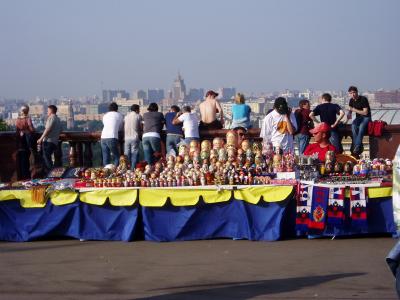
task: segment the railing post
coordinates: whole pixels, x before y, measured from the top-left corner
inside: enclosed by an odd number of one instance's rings
[[[84,163],[82,164],[86,167],[92,167],[93,165],[93,154],[92,149],[91,142],[85,142],[84,145],[85,145],[84,150],[84,155],[83,153],[84,159]]]
[[[76,147],[77,163],[79,167],[83,166],[83,147],[82,142],[77,142]]]
[[[73,167],[77,167],[77,157],[76,146],[76,142],[70,141],[69,144],[70,145],[69,158],[70,166]]]
[[[62,143],[60,140],[57,145],[57,147],[54,153],[54,160],[55,158],[54,165],[56,167],[61,167],[62,165]]]

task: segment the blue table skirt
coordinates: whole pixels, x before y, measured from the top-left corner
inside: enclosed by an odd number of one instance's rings
[[[137,205],[126,207],[116,207],[109,204],[108,202],[102,206],[91,205],[78,201],[71,204],[59,206],[54,205],[48,202],[44,208],[22,208],[18,200],[13,201],[0,201],[0,240],[20,242],[53,237],[70,237],[82,239],[132,241],[137,229],[137,222],[139,209]]]
[[[356,228],[352,226],[350,218],[346,218],[344,223],[342,227],[335,226],[331,225],[327,225],[324,231],[323,236],[342,236],[362,234],[366,234],[389,233],[394,234],[396,231],[396,226],[394,221],[392,197],[386,197],[384,198],[374,198],[368,199],[367,206],[367,228]],[[345,210],[348,211],[349,209],[349,201],[345,201]],[[318,237],[317,235],[314,237]]]
[[[274,241],[281,238],[282,230],[286,227],[282,224],[287,211],[288,207],[293,207],[290,202],[294,203],[292,196],[284,201],[268,203],[261,201],[256,205],[251,204],[244,201],[232,199],[227,202],[211,204],[207,204],[201,201],[196,206],[176,207],[168,204],[163,207],[142,207],[142,212],[145,240],[154,241],[175,241],[194,240],[216,238],[228,238],[241,239]]]
[[[113,206],[108,203],[99,206],[83,203],[79,201],[66,205],[56,206],[48,202],[44,208],[22,208],[18,200],[0,201],[0,240],[21,242],[45,238],[60,237],[64,236],[68,237],[91,240],[113,240],[130,241],[140,239],[143,232],[145,240],[158,241],[193,240],[216,238],[230,238],[272,241],[294,236],[296,211],[294,198],[290,196],[286,201],[269,203],[261,201],[256,205],[233,199],[225,203],[207,204],[201,201],[196,206],[176,207],[169,204],[159,208],[141,207],[137,205],[124,207]],[[397,230],[393,219],[392,198],[370,199],[368,203],[368,229],[364,231],[355,230],[350,223],[345,223],[344,227],[340,228],[327,226],[322,235],[309,237],[350,235],[370,233],[393,233]]]

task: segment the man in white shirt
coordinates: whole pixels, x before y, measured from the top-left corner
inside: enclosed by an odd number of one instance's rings
[[[111,160],[111,154],[113,157],[112,163],[117,166],[119,162],[119,157],[120,155],[118,141],[118,132],[123,130],[123,116],[118,111],[118,105],[113,101],[109,106],[109,111],[103,117],[103,124],[104,126],[101,135],[101,145],[103,160],[103,166],[110,164]]]
[[[125,116],[124,121],[124,153],[128,158],[130,162],[131,167],[132,171],[136,166],[139,151],[140,137],[143,128],[142,121],[143,121],[141,115],[139,114],[140,108],[136,103],[131,106],[131,111]]]
[[[183,123],[184,134],[185,138],[184,140],[186,144],[191,144],[189,143],[193,140],[198,140],[200,139],[199,132],[199,120],[196,114],[197,113],[192,113],[191,110],[190,106],[187,106],[183,107],[182,112],[177,113],[175,117],[172,122],[175,125],[179,125],[177,124]]]
[[[293,135],[297,128],[297,124],[294,113],[289,108],[285,98],[279,96],[274,103],[274,109],[265,117],[263,121],[262,126],[260,133],[260,137],[263,138],[263,142],[271,142],[274,147],[279,147],[284,153],[289,152],[294,152]]]

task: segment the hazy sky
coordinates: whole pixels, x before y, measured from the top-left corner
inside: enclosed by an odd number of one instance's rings
[[[239,91],[250,92],[311,88],[324,90],[345,89],[351,84],[357,85],[361,90],[383,88],[391,89],[400,87],[400,0],[337,0],[333,1],[315,0],[258,0],[237,1],[229,0],[164,0],[128,1],[70,0],[66,1],[48,0],[0,0],[0,97],[43,97],[91,95],[100,94],[101,87],[106,89],[123,88],[129,91],[157,87],[169,89],[179,69],[188,87],[216,88],[222,86],[234,86]]]

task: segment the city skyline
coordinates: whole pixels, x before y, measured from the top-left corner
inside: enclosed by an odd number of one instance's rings
[[[0,52],[0,98],[20,98],[94,95],[101,95],[101,89],[124,89],[133,90],[155,88],[170,89],[173,80],[179,71],[184,77],[188,88],[199,88],[236,87],[237,91],[256,93],[289,89],[346,90],[349,85],[357,85],[361,90],[396,89],[400,87],[400,61],[398,55],[400,51],[400,21],[398,17],[400,2],[396,0],[378,1],[347,1],[323,2],[315,0],[306,0],[299,3],[291,1],[254,1],[247,3],[239,1],[204,1],[196,3],[174,0],[166,2],[153,0],[144,2],[128,1],[111,2],[107,1],[60,1],[41,0],[37,1],[1,1],[0,6],[0,34],[2,41]]]

